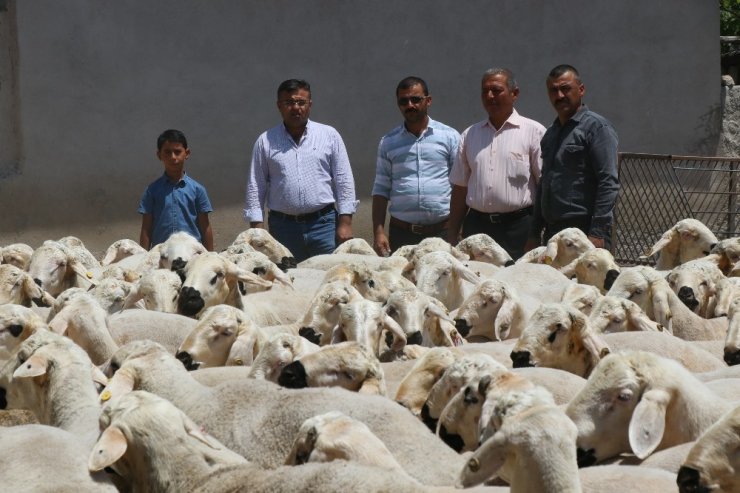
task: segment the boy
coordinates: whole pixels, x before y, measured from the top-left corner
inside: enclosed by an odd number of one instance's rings
[[[148,250],[152,247],[167,240],[171,234],[180,231],[189,233],[201,242],[207,250],[213,251],[213,235],[208,216],[212,209],[206,190],[202,185],[185,174],[184,165],[190,154],[186,138],[180,130],[169,129],[163,132],[157,139],[157,156],[164,166],[164,174],[148,186],[141,200],[138,212],[143,215],[140,239],[141,246]]]

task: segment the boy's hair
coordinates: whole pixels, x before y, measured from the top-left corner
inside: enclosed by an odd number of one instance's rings
[[[290,93],[302,89],[307,91],[310,95],[311,91],[310,84],[306,81],[302,79],[289,79],[282,82],[279,86],[277,92],[278,98],[280,97],[280,93],[285,92]]]
[[[163,132],[159,136],[157,140],[157,150],[160,151],[162,147],[165,142],[179,143],[183,145],[184,148],[188,148],[187,140],[185,136],[181,131],[174,129],[168,129]]]
[[[416,85],[421,85],[422,89],[425,96],[429,96],[429,90],[426,82],[422,79],[418,77],[414,76],[409,76],[400,81],[397,86],[396,91],[396,96],[402,90],[406,90]]]

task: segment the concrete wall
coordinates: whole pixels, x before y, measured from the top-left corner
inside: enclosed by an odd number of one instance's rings
[[[479,75],[490,66],[507,66],[517,74],[521,89],[518,110],[548,126],[554,117],[544,89],[545,74],[557,63],[571,63],[580,69],[587,88],[586,103],[612,120],[619,132],[622,151],[714,154],[719,130],[720,79],[717,5],[710,1],[678,0],[669,3],[643,0],[569,0],[551,3],[540,0],[310,1],[200,0],[0,0],[0,207],[0,243],[23,240],[35,246],[43,239],[75,234],[98,251],[119,237],[138,238],[139,220],[136,210],[143,188],[162,172],[155,155],[155,138],[164,128],[182,128],[191,142],[190,174],[207,186],[216,211],[213,216],[217,247],[226,246],[245,225],[239,217],[251,149],[257,134],[279,122],[274,93],[279,82],[290,77],[306,78],[313,84],[313,119],[335,126],[344,136],[353,165],[362,208],[356,219],[356,236],[370,237],[369,208],[376,147],[380,136],[401,120],[393,99],[396,82],[410,73],[428,79],[433,99],[432,116],[461,130],[485,116],[479,101]]]

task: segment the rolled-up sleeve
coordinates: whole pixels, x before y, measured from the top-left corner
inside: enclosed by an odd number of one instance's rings
[[[252,158],[247,182],[244,215],[244,219],[248,222],[261,222],[264,220],[263,211],[267,190],[269,173],[262,136],[256,142],[253,149]]]
[[[607,237],[613,217],[613,211],[619,190],[619,183],[617,170],[618,150],[618,138],[614,129],[609,125],[602,125],[594,130],[589,148],[589,157],[596,180],[597,191],[595,197],[594,208],[589,235],[601,238]]]
[[[334,196],[336,203],[336,209],[339,214],[354,214],[357,207],[354,179],[345,145],[339,133],[335,131],[333,142],[333,151],[331,159],[331,167],[333,175]]]
[[[372,190],[371,195],[378,195],[386,198],[386,199],[390,198],[391,184],[391,175],[392,171],[390,161],[387,156],[384,146],[384,139],[381,139],[378,147],[376,163],[376,171],[374,184]]]

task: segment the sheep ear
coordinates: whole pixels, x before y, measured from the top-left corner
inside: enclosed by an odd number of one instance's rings
[[[111,398],[126,394],[134,390],[135,382],[134,376],[124,368],[117,371],[109,380],[107,385],[100,395],[100,399],[103,403],[111,399]]]
[[[508,449],[508,441],[503,433],[497,432],[490,438],[484,442],[468,460],[461,474],[460,480],[462,486],[467,487],[479,484],[488,479],[496,476],[500,468],[502,467],[506,460]]]
[[[660,331],[658,324],[651,320],[647,316],[637,304],[629,300],[623,299],[622,301],[622,305],[625,310],[628,319],[634,330],[641,331]]]
[[[106,266],[113,262],[118,254],[118,241],[108,248],[104,257],[100,262],[102,266]]]
[[[46,374],[48,364],[48,360],[44,357],[40,355],[32,355],[23,363],[17,368],[13,374],[13,378],[23,378],[40,376]]]
[[[640,459],[644,459],[654,451],[660,443],[664,434],[666,409],[669,403],[670,397],[667,391],[656,389],[645,392],[633,412],[629,427],[629,440],[633,453]]]
[[[51,331],[57,334],[61,335],[65,335],[67,331],[69,324],[66,314],[64,309],[56,314],[52,320],[48,322],[48,326]]]
[[[330,344],[336,344],[338,343],[347,341],[347,338],[345,333],[340,329],[339,325],[338,325],[333,328],[331,337]]]
[[[569,279],[576,277],[576,272],[578,268],[579,264],[578,262],[579,258],[576,258],[568,264],[564,266],[559,268],[559,271]]]
[[[87,270],[87,269],[78,259],[68,257],[69,259],[69,266],[75,274],[86,282],[94,286],[96,283],[93,279],[94,276],[92,272]]]
[[[197,426],[192,420],[183,413],[181,413],[185,430],[187,434],[197,439],[212,449],[219,450],[222,448],[220,443],[214,438],[207,434],[202,428]]]
[[[234,263],[230,261],[227,261],[227,276],[242,282],[250,286],[269,289],[273,286],[272,282],[262,278],[250,272],[240,268]]]
[[[114,426],[110,426],[102,432],[89,457],[88,466],[89,471],[96,472],[110,466],[123,456],[127,449],[127,441],[124,435],[120,429]]]
[[[549,240],[543,253],[541,257],[541,263],[551,264],[556,257],[558,252],[559,240],[557,235]]]
[[[660,286],[660,283],[656,282],[651,282],[649,288],[651,291],[651,295],[653,310],[655,321],[664,326],[672,333],[672,315],[668,298],[667,286]]]
[[[463,264],[463,263],[458,261],[454,263],[453,267],[453,271],[462,279],[469,282],[474,285],[478,285],[481,281],[480,277],[474,272]]]
[[[454,324],[454,321],[444,308],[436,303],[432,299],[426,304],[425,310],[430,314]]]
[[[367,373],[364,381],[358,391],[358,393],[384,396],[386,395],[386,387],[383,373],[372,368]]]
[[[137,302],[143,298],[143,293],[140,293],[139,286],[139,282],[136,282],[132,287],[130,291],[126,297],[123,305],[122,310],[134,307]]]
[[[568,310],[569,315],[571,322],[571,326],[570,330],[571,338],[578,340],[592,357],[594,366],[599,362],[601,358],[610,353],[609,347],[605,344],[601,338],[594,334],[589,325],[588,318],[582,313],[574,308]]]
[[[409,261],[401,271],[401,275],[410,281],[415,284],[416,283],[415,268],[415,261]]]
[[[506,339],[510,334],[510,330],[514,322],[515,317],[520,308],[518,301],[512,298],[511,294],[505,290],[503,302],[496,316],[494,323],[494,331],[496,338],[500,341]]]
[[[251,365],[257,352],[257,335],[255,330],[242,329],[236,338],[229,352],[225,365],[227,366],[238,365]]]
[[[664,233],[660,239],[653,246],[645,255],[649,257],[654,255],[663,249],[667,246],[672,243],[676,243],[679,237],[676,230],[672,228]]]
[[[405,346],[407,342],[407,338],[403,330],[399,324],[393,319],[384,312],[382,321],[384,327],[393,334],[393,343],[391,349],[394,351],[401,351]]]
[[[93,381],[97,384],[104,386],[108,384],[108,379],[98,366],[93,365],[91,370],[92,376]]]

